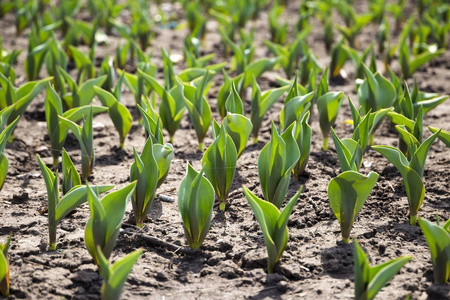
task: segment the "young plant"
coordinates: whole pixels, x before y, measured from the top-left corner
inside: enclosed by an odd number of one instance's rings
[[[342,37],[332,48],[331,53],[331,59],[329,67],[330,73],[330,79],[333,79],[339,77],[341,73],[343,67],[347,61],[347,60],[349,56],[348,52],[345,47],[344,40]]]
[[[433,265],[434,283],[440,284],[444,284],[448,282],[449,278],[450,270],[450,218],[441,228],[439,225],[439,220],[437,225],[434,224],[422,218],[419,218],[419,224],[423,232],[427,242],[430,249],[431,256]]]
[[[352,48],[357,48],[358,46],[357,36],[361,31],[371,20],[371,16],[369,15],[359,15],[361,16],[356,16],[353,20],[352,24],[347,24],[346,26],[338,25],[340,24],[335,24],[336,28],[342,35],[347,41]]]
[[[204,169],[198,172],[188,163],[187,166],[186,175],[181,182],[178,194],[178,208],[183,222],[183,226],[187,242],[190,248],[197,249],[201,246],[208,232],[210,227],[214,201],[214,188],[208,180],[202,176]]]
[[[280,18],[284,11],[285,7],[277,4],[278,3],[275,3],[270,11],[268,15],[269,25],[269,29],[271,36],[271,40],[275,43],[281,45],[285,44],[287,35],[288,23],[287,21],[283,23],[282,24]]]
[[[11,237],[11,233],[5,243],[6,244],[0,244],[0,294],[5,298],[9,296],[10,272],[10,268],[9,261],[7,256],[10,245]]]
[[[441,131],[437,131],[421,144],[411,142],[411,158],[408,162],[407,158],[399,149],[388,146],[372,146],[372,149],[380,153],[384,156],[395,166],[402,176],[406,189],[410,212],[410,224],[415,225],[417,221],[417,214],[425,195],[425,188],[422,179],[426,158],[429,150],[432,144]],[[412,141],[414,135],[410,134],[410,141]]]
[[[350,171],[354,171],[358,172],[361,165],[362,161],[363,152],[359,143],[353,139],[343,138],[345,139],[339,139],[332,127],[331,131],[332,137],[342,172]]]
[[[68,154],[64,148],[62,148],[62,171],[63,175],[62,188],[62,194],[64,195],[68,193],[73,187],[80,186],[81,184],[81,179],[73,163]]]
[[[366,78],[359,88],[358,91],[358,100],[361,108],[360,109],[362,114],[367,114],[371,109],[371,112],[376,112],[381,109],[392,107],[397,97],[397,92],[393,84],[389,80],[384,77],[377,71],[374,75],[370,69],[363,64],[364,69]]]
[[[151,76],[138,69],[138,76],[140,76],[148,83],[161,99],[159,110],[159,114],[163,125],[169,134],[170,143],[173,143],[173,137],[180,124],[186,107],[182,90],[179,90],[178,86],[173,87],[173,82],[172,75],[173,69],[169,58],[168,57],[164,60],[165,64],[165,87],[161,86],[154,77]]]
[[[155,144],[156,143],[163,144],[163,134],[162,130],[163,126],[161,120],[159,116],[154,109],[152,104],[145,98],[143,98],[143,103],[146,108],[145,109],[138,104],[137,103],[137,107],[142,117],[142,125],[144,129],[146,139],[151,138]]]
[[[243,186],[243,190],[246,197],[262,230],[268,255],[267,273],[272,273],[284,250],[288,241],[288,232],[287,228],[288,220],[299,198],[302,188],[290,199],[281,213],[277,207],[271,203],[263,200],[254,195],[250,190]]]
[[[158,164],[154,156],[152,139],[150,137],[145,144],[140,157],[137,153],[135,148],[133,146],[135,161],[132,165],[130,171],[130,181],[137,181],[136,188],[132,197],[132,205],[137,227],[142,227],[144,222],[147,217],[148,212],[155,198],[159,175]]]
[[[413,56],[412,52],[409,46],[407,45],[406,40],[400,40],[399,45],[399,58],[401,70],[404,79],[411,78],[412,74],[425,64],[430,61],[444,54],[446,49],[437,49],[437,47],[428,47],[428,49],[417,55]]]
[[[3,129],[6,122],[3,119],[3,115],[7,109],[7,108],[0,112],[1,122],[1,128],[2,130],[0,134],[0,191],[2,190],[8,171],[9,166],[9,162],[4,153],[5,148],[8,141],[17,124],[19,121],[20,117],[18,117],[10,124]],[[6,111],[6,113],[11,113],[10,111]],[[9,118],[6,115],[5,119]]]
[[[40,44],[33,38],[31,33],[29,36],[28,53],[24,65],[26,76],[28,81],[36,80],[44,63],[47,52],[50,46],[51,41],[50,39]]]
[[[289,84],[284,86],[276,89],[272,89],[267,91],[262,94],[259,86],[256,80],[254,79],[253,83],[251,103],[251,110],[250,119],[253,126],[251,133],[253,137],[253,143],[257,143],[260,128],[266,113],[278,100],[289,88]]]
[[[78,84],[76,82],[66,71],[59,67],[58,68],[59,72],[64,80],[69,87],[70,93],[63,93],[61,100],[63,100],[64,110],[68,110],[70,109],[88,105],[91,103],[95,95],[94,86],[100,86],[104,83],[107,78],[107,75],[103,75],[99,77],[87,80],[84,83]]]
[[[98,98],[104,107],[108,107],[108,113],[115,127],[119,134],[120,142],[120,148],[124,150],[124,144],[126,136],[129,132],[131,128],[132,122],[132,118],[130,113],[126,107],[120,102],[121,92],[118,92],[118,89],[115,90],[114,94],[111,93],[98,87],[94,86],[94,90]],[[118,88],[121,89],[121,87]]]
[[[190,85],[184,83],[178,78],[176,79],[178,91],[183,94],[184,101],[189,113],[189,115],[197,136],[199,144],[198,149],[203,152],[204,148],[203,141],[207,131],[210,126],[211,122],[211,109],[208,102],[204,96],[204,92],[206,88],[208,83],[212,78],[215,74],[209,75],[208,71],[203,77],[198,87],[194,87]]]
[[[91,58],[86,54],[82,52],[77,48],[73,46],[69,45],[68,51],[71,54],[74,61],[77,69],[78,71],[78,84],[80,85],[87,79],[91,79],[95,78],[96,74],[94,63],[92,58]],[[95,47],[94,47],[90,49],[95,49]]]
[[[136,182],[133,182],[123,188],[108,194],[100,201],[94,189],[86,183],[87,193],[87,202],[88,200],[91,215],[86,224],[85,233],[85,243],[88,251],[94,260],[95,264],[100,266],[99,252],[101,252],[108,260],[116,243],[122,223],[128,201],[132,195],[136,186]]]
[[[48,133],[51,145],[53,160],[53,166],[55,167],[59,162],[59,156],[66,139],[68,132],[68,128],[59,117],[60,116],[73,122],[77,122],[83,119],[88,114],[91,109],[89,105],[73,108],[63,113],[63,103],[56,91],[48,84],[44,103],[45,111]],[[94,115],[108,110],[106,107],[92,106],[92,111]]]
[[[0,90],[0,110],[2,110],[13,105],[13,109],[10,113],[6,124],[10,124],[18,117],[24,114],[26,109],[31,102],[42,90],[52,79],[52,77],[50,77],[37,81],[28,82],[17,88],[14,87],[10,80],[0,73],[0,84],[2,88]]]
[[[93,111],[92,106],[88,113],[87,117],[84,121],[82,126],[80,126],[74,122],[70,120],[60,116],[58,116],[61,121],[70,129],[78,140],[80,145],[81,150],[82,168],[82,181],[86,181],[90,175],[94,165],[95,155],[94,151],[93,138]]]
[[[336,120],[339,109],[342,103],[343,96],[343,92],[327,92],[317,99],[317,105],[319,116],[319,122],[321,130],[323,137],[323,145],[322,149],[325,151],[328,150],[328,138],[331,128],[334,124]]]
[[[61,220],[81,204],[87,201],[88,191],[86,186],[75,186],[67,193],[62,197],[60,197],[58,173],[54,174],[52,172],[38,156],[38,160],[45,183],[46,184],[48,200],[48,211],[49,233],[49,248],[54,250],[56,247],[56,230],[57,226]],[[98,194],[105,192],[113,188],[115,186],[94,186],[94,192]]]
[[[108,260],[103,253],[101,248],[97,245],[97,251],[100,271],[103,278],[103,282],[101,292],[101,300],[117,300],[121,299],[121,295],[124,285],[127,280],[129,274],[134,265],[143,252],[143,249],[138,249],[132,252],[123,258],[116,262],[111,266]]]
[[[236,168],[237,154],[236,147],[231,137],[227,134],[224,123],[221,125],[220,132],[216,135],[212,144],[208,147],[203,156],[202,163],[204,170],[206,176],[214,188],[216,194],[220,201],[220,210],[224,211],[226,206],[226,199],[233,180]]]
[[[399,271],[402,267],[412,259],[412,256],[403,256],[372,267],[370,266],[368,257],[356,240],[353,243],[354,249],[353,253],[354,257],[354,271],[355,293],[355,300],[370,300],[374,299],[376,295]]]
[[[271,53],[280,58],[279,63],[283,69],[288,79],[292,78],[294,71],[299,65],[299,61],[301,57],[306,55],[307,49],[305,42],[307,36],[311,31],[313,27],[309,26],[302,31],[296,38],[294,42],[285,46],[266,40],[263,41],[268,48]]]
[[[362,151],[363,155],[368,144],[373,145],[374,141],[374,135],[373,133],[380,124],[385,117],[392,111],[392,108],[379,109],[378,111],[374,112],[368,111],[365,115],[361,115],[360,113],[349,97],[348,100],[352,115],[352,119],[354,130],[352,137],[353,141],[357,141]]]
[[[327,191],[332,210],[339,222],[341,228],[342,240],[348,243],[350,240],[350,233],[355,219],[367,198],[370,194],[378,179],[379,175],[375,172],[371,172],[366,176],[355,171],[350,170],[342,173],[330,181]]]
[[[340,46],[346,51],[348,56],[351,60],[353,63],[355,67],[355,73],[354,78],[357,79],[361,79],[365,78],[364,64],[366,63],[367,58],[372,51],[375,44],[371,43],[367,48],[366,47],[360,55],[357,50],[348,46],[349,45],[343,44]]]
[[[289,127],[294,122],[302,120],[304,115],[306,114],[311,106],[311,101],[314,96],[314,91],[304,95],[300,95],[296,91],[295,94],[289,93],[285,99],[284,106],[281,111],[280,116],[280,125],[283,130]],[[291,86],[290,92],[292,92],[294,86],[297,81],[298,80],[294,79],[294,85]]]
[[[272,123],[272,135],[271,140],[261,151],[258,158],[258,173],[263,193],[266,200],[274,204],[277,208],[281,207],[286,196],[292,171],[296,165],[300,157],[300,151],[292,133],[294,125],[293,123],[287,128],[283,134],[279,134],[273,122]]]

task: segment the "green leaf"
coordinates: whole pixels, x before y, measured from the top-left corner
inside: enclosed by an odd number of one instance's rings
[[[69,191],[75,186],[77,186],[81,185],[81,180],[79,175],[72,161],[64,148],[62,148],[62,169],[63,175],[62,194],[66,194]]]
[[[180,185],[178,196],[178,208],[183,221],[183,227],[185,232],[185,236],[189,246],[193,249],[198,249],[203,242],[210,228],[211,218],[214,200],[214,188],[208,180],[202,176],[203,170],[199,172],[195,171],[192,166],[188,164],[186,174]]]
[[[274,124],[272,122],[272,134],[271,141],[262,149],[258,158],[258,173],[260,180],[262,189],[266,200],[272,203],[279,208],[282,204],[286,195],[292,169],[294,168],[300,157],[300,152],[296,142],[293,137],[292,132],[294,124],[293,124],[280,136],[277,131]]]
[[[108,113],[112,120],[115,127],[119,134],[121,148],[124,149],[124,143],[126,135],[128,134],[131,128],[132,123],[132,119],[131,115],[126,106],[121,103],[117,100],[113,94],[98,87],[94,86],[94,90],[101,103],[105,106],[109,108]]]
[[[450,132],[442,130],[441,130],[438,136],[439,139],[448,147],[450,147]],[[433,133],[435,133],[441,129],[439,129],[434,127],[428,126],[429,130]]]
[[[247,199],[262,230],[268,254],[268,273],[272,273],[275,266],[282,254],[287,243],[288,237],[287,223],[289,217],[299,198],[302,188],[293,196],[281,213],[278,210],[276,206],[269,202],[263,200],[254,195],[254,194],[243,185],[243,191]]]
[[[434,277],[434,282],[443,284],[448,282],[450,271],[450,239],[449,232],[437,225],[433,224],[425,219],[419,218],[419,224],[424,234],[431,253],[432,263],[433,261]]]
[[[205,152],[202,160],[202,164],[204,168],[205,175],[211,183],[217,195],[221,202],[221,207],[225,208],[225,202],[232,182],[235,174],[237,157],[237,153],[235,145],[231,137],[227,133],[224,124],[220,130],[220,134],[215,139]]]
[[[154,155],[154,146],[150,137],[145,144],[141,156],[139,156],[133,147],[135,161],[132,165],[130,171],[130,180],[133,181],[137,180],[136,188],[132,198],[132,204],[137,226],[142,227],[143,223],[147,216],[149,210],[156,194],[157,185],[159,177],[159,171],[157,162]]]
[[[243,115],[244,112],[243,105],[242,101],[235,87],[234,82],[231,82],[231,92],[228,97],[225,103],[225,106],[226,112],[230,113]]]
[[[343,240],[349,242],[350,232],[354,221],[365,201],[370,194],[377,181],[378,177],[378,173],[371,172],[366,176],[354,171],[346,171],[331,180],[328,186],[328,195],[333,212],[340,223]]]
[[[252,131],[252,124],[250,120],[242,115],[229,113],[226,117],[223,122],[223,126],[225,127],[226,132],[232,139],[235,145],[237,152],[238,159],[242,154],[247,144],[250,135]]]
[[[102,285],[102,299],[113,300],[119,300],[125,283],[131,270],[136,262],[143,252],[143,249],[137,249],[118,261],[111,267],[110,267],[109,263],[106,258],[101,251],[98,251],[100,260],[102,262],[100,265],[102,273],[104,277],[104,281]],[[105,276],[106,273],[109,276]]]
[[[324,150],[326,150],[328,146],[328,139],[329,133],[336,120],[339,109],[342,103],[343,96],[343,92],[328,92],[323,95],[317,99],[317,106],[319,114],[319,122],[323,137],[324,137]]]
[[[165,180],[167,178],[171,163],[172,160],[174,155],[174,150],[172,145],[168,143],[164,144],[166,145],[158,144],[154,144],[153,150],[154,152],[155,160],[157,161],[159,174],[158,179],[157,188],[159,188]]]

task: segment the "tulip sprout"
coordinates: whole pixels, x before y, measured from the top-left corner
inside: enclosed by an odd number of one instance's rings
[[[395,166],[402,176],[406,189],[410,212],[410,224],[415,225],[417,221],[417,214],[425,195],[425,188],[422,179],[426,158],[429,150],[432,144],[439,134],[440,130],[432,135],[420,145],[413,141],[413,135],[409,133],[411,144],[411,159],[408,161],[407,157],[398,149],[388,146],[374,146],[371,148],[380,153],[384,156]]]
[[[187,164],[186,176],[185,176],[180,185],[178,196],[178,208],[183,222],[183,226],[187,242],[190,248],[197,249],[201,246],[209,230],[211,224],[211,220],[214,201],[214,188],[208,180],[202,176],[204,171],[204,169],[198,172],[189,164]]]
[[[263,200],[254,195],[250,190],[243,186],[243,190],[246,197],[262,230],[268,255],[268,265],[267,270],[268,274],[273,273],[274,269],[284,250],[288,241],[288,228],[287,230],[288,219],[292,212],[299,198],[302,188],[292,197],[281,213],[276,206],[269,202]]]
[[[82,127],[72,121],[63,117],[58,116],[69,129],[73,132],[75,136],[78,140],[81,148],[82,170],[82,181],[86,181],[90,175],[94,165],[95,154],[93,144],[93,111],[92,106],[87,117],[84,121]]]
[[[87,202],[88,200],[91,215],[86,224],[85,233],[85,243],[88,251],[94,260],[95,264],[100,266],[99,249],[108,260],[116,243],[122,223],[128,201],[132,195],[136,186],[136,182],[132,182],[123,188],[108,194],[100,201],[95,191],[95,186],[94,188],[86,184],[87,194]]]
[[[56,247],[56,228],[60,221],[81,204],[87,201],[87,190],[86,186],[75,186],[62,197],[60,197],[58,172],[54,175],[38,155],[38,161],[46,184],[48,200],[48,211],[49,233],[49,248],[54,250]],[[94,186],[93,189],[96,194],[108,191],[115,186]]]
[[[0,244],[0,294],[4,297],[8,297],[9,295],[10,273],[10,268],[9,261],[7,256],[10,245],[11,238],[11,234],[10,234],[5,244]]]
[[[450,271],[450,219],[440,228],[439,224],[436,225],[422,218],[419,218],[419,224],[423,232],[427,242],[430,249],[433,266],[434,282],[438,284],[443,284],[448,282]]]
[[[0,136],[0,192],[2,188],[8,172],[9,164],[8,160],[5,155],[4,152],[8,140],[15,128],[20,119],[19,115],[14,121],[1,131]],[[1,127],[3,127],[6,122],[7,117],[5,114],[5,119],[3,119],[4,114],[11,113],[5,109],[0,112],[1,122]]]
[[[258,139],[259,131],[265,115],[270,108],[276,103],[283,93],[287,91],[290,86],[286,85],[276,89],[272,89],[261,94],[261,90],[258,84],[254,78],[253,85],[251,103],[251,112],[250,119],[253,125],[252,132],[253,139],[253,143],[257,143]]]
[[[294,124],[290,125],[283,134],[279,134],[273,123],[272,124],[272,135],[271,140],[261,151],[258,158],[258,174],[265,199],[274,204],[277,209],[281,207],[286,196],[289,183],[292,171],[296,165],[300,157],[300,151],[292,133]]]
[[[331,180],[328,186],[328,195],[332,210],[339,222],[341,228],[342,240],[348,243],[350,240],[350,232],[356,217],[376,183],[378,179],[378,174],[374,172],[370,172],[368,176],[367,176],[351,170],[342,173]]]
[[[374,299],[376,295],[399,271],[402,267],[412,259],[412,256],[403,256],[372,267],[370,266],[368,257],[356,240],[353,241],[354,249],[353,253],[354,257],[354,270],[355,292],[355,300],[370,300]]]
[[[108,260],[103,253],[101,247],[97,245],[97,251],[99,262],[99,267],[103,278],[103,282],[101,292],[101,300],[119,300],[125,283],[131,270],[136,262],[143,252],[143,249],[138,249],[132,252],[120,260],[115,263],[111,266]]]
[[[323,137],[323,145],[322,149],[325,151],[328,150],[328,138],[331,128],[334,124],[336,120],[339,109],[342,103],[343,96],[343,92],[328,92],[317,99],[317,106],[319,114],[319,122],[321,130]]]
[[[214,139],[213,143],[209,146],[205,152],[202,160],[202,164],[204,168],[205,175],[211,183],[220,202],[220,210],[224,211],[226,206],[226,200],[231,184],[233,180],[236,168],[237,154],[236,147],[231,137],[227,133],[223,124],[218,135]]]

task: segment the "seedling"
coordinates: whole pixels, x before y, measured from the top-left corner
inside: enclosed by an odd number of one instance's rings
[[[97,245],[97,251],[99,263],[99,266],[103,280],[101,295],[101,300],[119,300],[125,283],[131,270],[136,262],[143,252],[143,249],[138,249],[132,252],[123,258],[116,262],[111,266],[108,260],[103,253],[101,247]]]
[[[368,257],[356,240],[353,241],[354,250],[354,270],[355,292],[355,299],[360,300],[369,300],[374,299],[376,295],[399,271],[402,267],[412,259],[412,256],[403,256],[372,267],[370,266]]]
[[[367,176],[351,170],[341,173],[330,181],[327,191],[332,210],[339,222],[341,228],[342,240],[348,243],[350,240],[350,232],[356,217],[376,183],[379,176],[376,172],[370,172]]]
[[[87,192],[87,202],[88,200],[91,215],[86,224],[85,233],[85,243],[88,251],[94,260],[95,264],[100,266],[99,254],[100,250],[107,260],[108,260],[116,243],[116,242],[125,212],[128,201],[132,195],[136,186],[136,182],[133,182],[123,188],[108,194],[100,201],[95,191],[95,189],[86,184]]]
[[[263,193],[266,200],[274,204],[277,209],[281,207],[286,196],[292,171],[296,165],[300,157],[300,152],[292,133],[294,125],[293,123],[287,128],[283,134],[279,134],[273,122],[272,123],[272,135],[271,140],[261,151],[258,158],[258,173]]]
[[[255,79],[253,83],[251,103],[251,113],[250,118],[253,125],[252,132],[253,139],[253,143],[257,143],[258,139],[259,131],[265,115],[268,110],[276,103],[283,93],[287,91],[290,85],[286,85],[276,89],[272,89],[265,92],[266,93],[261,94],[261,90]]]
[[[130,181],[137,181],[136,188],[134,191],[132,198],[132,203],[135,220],[138,227],[142,227],[155,197],[159,175],[158,165],[153,152],[153,145],[152,140],[150,137],[145,144],[141,156],[138,155],[135,148],[133,147],[135,161],[132,165],[130,171]]]
[[[59,156],[66,139],[68,132],[68,128],[65,124],[59,117],[60,116],[73,122],[77,122],[83,119],[88,114],[91,109],[89,105],[73,108],[63,113],[63,104],[59,96],[53,88],[49,84],[47,87],[46,97],[44,101],[45,111],[48,133],[52,149],[53,163],[54,168],[59,162]],[[92,106],[92,110],[93,114],[101,113],[109,109],[105,107]]]
[[[210,146],[206,150],[202,159],[202,164],[204,169],[205,175],[211,183],[220,202],[220,210],[224,211],[226,206],[226,200],[231,184],[233,180],[236,168],[237,154],[236,147],[231,137],[227,134],[224,123],[220,129],[220,131]]]
[[[60,197],[58,173],[54,174],[52,172],[38,156],[38,161],[43,175],[47,190],[48,202],[49,241],[49,248],[54,250],[56,247],[56,229],[61,220],[81,204],[87,201],[88,193],[87,186],[75,186],[62,197]],[[92,191],[97,194],[105,192],[113,188],[115,186],[94,186]]]
[[[159,116],[154,109],[152,104],[145,98],[143,98],[143,103],[146,108],[146,110],[137,103],[137,107],[142,117],[142,125],[144,129],[146,139],[150,137],[153,141],[155,143],[163,144],[163,135],[162,130],[163,126],[161,120]]]
[[[392,111],[392,108],[379,109],[379,110],[373,113],[370,109],[365,115],[361,115],[360,113],[349,97],[348,100],[349,104],[352,114],[352,118],[354,130],[352,137],[353,141],[357,141],[362,151],[363,155],[368,144],[373,145],[374,135],[373,133],[380,124],[385,117]]]
[[[198,87],[197,88],[190,85],[184,84],[178,77],[176,81],[178,90],[183,95],[183,99],[188,110],[190,118],[196,133],[198,140],[199,145],[198,148],[200,151],[204,151],[204,146],[203,141],[207,131],[210,126],[211,122],[211,109],[208,102],[204,96],[204,92],[208,83],[212,78],[214,74],[209,75],[208,71],[203,77]]]
[[[3,187],[3,185],[5,181],[8,170],[9,164],[8,160],[5,155],[4,152],[6,145],[12,133],[16,126],[19,121],[20,117],[18,117],[10,124],[4,129],[3,130],[4,124],[3,115],[8,108],[6,108],[0,112],[1,119],[2,123],[0,129],[3,129],[0,134],[0,192]]]
[[[398,149],[388,146],[372,146],[372,149],[380,153],[384,156],[395,166],[402,176],[405,186],[409,203],[410,215],[410,224],[415,225],[417,221],[417,214],[425,195],[425,188],[422,179],[426,158],[429,150],[432,144],[441,131],[437,131],[421,144],[411,143],[412,148],[411,151],[412,155],[409,161],[403,153]],[[410,142],[413,137],[410,133]]]
[[[100,86],[104,83],[107,78],[107,74],[96,78],[90,79],[81,84],[77,84],[67,72],[61,68],[57,68],[68,85],[71,93],[64,94],[62,98],[64,106],[64,110],[66,110],[82,106],[85,106],[90,104],[95,95],[94,86]]]
[[[434,282],[438,284],[444,284],[448,282],[450,271],[450,219],[441,228],[439,225],[439,220],[437,225],[434,224],[422,218],[419,218],[419,224],[423,232],[427,242],[430,249],[433,266]]]
[[[334,124],[336,120],[339,109],[342,103],[343,96],[343,92],[327,92],[317,99],[317,106],[319,114],[319,122],[321,130],[323,137],[323,145],[322,149],[325,151],[328,150],[328,138],[331,128]]]
[[[9,296],[10,272],[10,268],[9,261],[7,256],[10,245],[11,237],[12,235],[10,234],[5,244],[0,244],[0,291],[1,295],[5,298]]]
[[[13,110],[10,112],[7,123],[8,124],[12,123],[17,117],[23,115],[26,109],[31,102],[42,90],[52,79],[52,77],[50,77],[37,81],[28,82],[16,89],[12,84],[10,80],[0,73],[0,84],[2,88],[0,91],[0,110],[2,110],[13,105]]]
[[[376,112],[381,109],[392,107],[397,97],[397,93],[395,87],[389,80],[384,77],[378,72],[374,73],[368,68],[363,64],[364,69],[366,78],[359,88],[358,91],[358,100],[361,108],[360,109],[362,114],[366,114],[371,110],[372,112]]]
[[[70,129],[78,140],[80,145],[81,150],[82,170],[82,175],[81,177],[83,181],[86,181],[90,175],[92,171],[94,164],[95,157],[93,141],[93,111],[92,106],[86,118],[84,121],[82,126],[80,126],[74,122],[70,120],[60,116],[58,116],[61,121]]]
[[[187,164],[186,176],[182,180],[178,194],[178,207],[183,223],[185,237],[190,248],[197,249],[201,246],[210,228],[214,199],[214,188],[208,180],[202,176],[204,171],[204,169],[198,172],[189,164]]]
[[[358,142],[352,139],[345,138],[340,140],[332,128],[331,130],[332,137],[338,157],[341,169],[341,172],[350,171],[354,171],[358,172],[362,161],[363,152]]]
[[[268,258],[267,273],[272,273],[284,250],[288,241],[288,228],[287,230],[288,219],[298,201],[302,188],[293,196],[282,211],[281,213],[275,205],[269,202],[262,200],[255,195],[243,185],[243,190],[246,197],[262,230],[266,247],[268,254]]]

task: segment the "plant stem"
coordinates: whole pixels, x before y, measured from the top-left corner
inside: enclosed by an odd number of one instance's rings
[[[323,148],[322,146],[323,151],[327,151],[328,149],[328,137],[325,137],[324,135],[323,140]]]
[[[414,226],[416,225],[418,219],[417,215],[410,215],[410,224]]]
[[[56,167],[59,163],[59,157],[58,156],[54,157],[56,156],[53,156],[53,167]]]
[[[173,135],[170,135],[169,138],[170,143],[173,144],[174,143],[174,139]]]
[[[224,202],[220,202],[220,203],[219,207],[221,211],[225,211],[226,205],[226,203]]]
[[[258,142],[258,136],[254,136],[253,139],[253,144],[257,144]]]
[[[369,141],[369,145],[372,146],[374,145],[374,134],[372,134],[374,133],[370,134]]]
[[[125,148],[123,141],[121,144],[120,142],[120,149],[122,150],[126,149]]]
[[[199,142],[199,143],[198,147],[199,151],[203,152],[204,150],[204,143],[203,142]]]
[[[342,237],[342,241],[346,243],[350,243],[350,238],[348,237]]]

